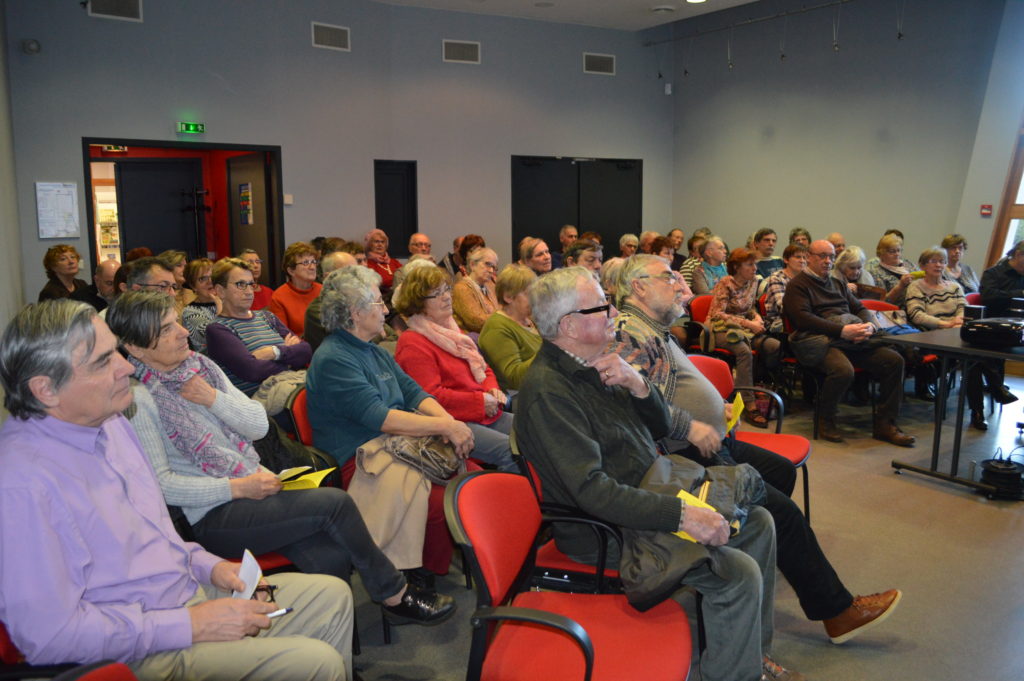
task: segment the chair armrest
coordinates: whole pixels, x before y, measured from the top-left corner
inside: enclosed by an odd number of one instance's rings
[[[621,532],[615,527],[598,519],[586,515],[577,509],[573,509],[574,513],[570,515],[551,515],[545,512],[542,516],[542,523],[547,526],[558,523],[586,525],[592,528],[597,542],[598,554],[596,568],[600,587],[604,583],[607,560],[607,538],[612,538],[618,547],[619,555],[622,556],[623,542]]]
[[[584,681],[590,681],[592,676],[594,655],[593,645],[589,636],[585,629],[575,621],[562,615],[532,608],[524,608],[512,606],[479,607],[471,618],[471,625],[475,628],[481,628],[485,622],[507,620],[528,622],[545,626],[568,634],[580,648],[585,658],[585,672]]]

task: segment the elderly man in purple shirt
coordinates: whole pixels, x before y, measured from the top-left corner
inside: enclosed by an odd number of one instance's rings
[[[352,598],[348,585],[335,577],[296,574],[275,576],[274,602],[254,600],[227,598],[228,592],[245,588],[236,566],[177,536],[154,474],[128,421],[119,413],[131,404],[130,365],[118,353],[116,339],[92,307],[64,299],[27,306],[9,324],[0,343],[0,377],[10,417],[0,430],[0,618],[29,662],[41,664],[114,659],[128,663],[140,679],[345,679],[351,677]],[[267,614],[287,606],[294,611],[272,621]]]

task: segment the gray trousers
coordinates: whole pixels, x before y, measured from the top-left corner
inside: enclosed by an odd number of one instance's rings
[[[272,626],[255,637],[246,637],[239,641],[198,643],[184,649],[154,654],[128,665],[141,681],[221,681],[227,679],[309,681],[344,681],[352,678],[351,648],[353,628],[353,603],[351,590],[345,582],[331,576],[284,573],[269,577],[267,581],[278,586],[274,600],[282,607],[293,607],[294,611],[273,620]],[[186,604],[190,606],[226,595],[210,587],[207,591],[201,590]]]
[[[702,611],[707,643],[699,662],[702,681],[759,681],[762,673],[762,657],[770,654],[773,635],[773,622],[776,552],[774,525],[770,514],[762,507],[754,506],[742,530],[724,546],[712,549],[712,562],[691,570],[684,578],[683,585],[697,590],[703,597]],[[677,600],[682,600],[682,592],[678,592]]]

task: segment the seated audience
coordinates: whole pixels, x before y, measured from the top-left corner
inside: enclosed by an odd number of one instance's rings
[[[428,255],[417,254],[413,254],[402,267],[397,270],[394,275],[391,297],[392,304],[388,307],[393,307],[393,300],[397,297],[397,292],[400,288],[409,269],[417,263],[422,263],[429,266],[437,266],[432,257]]]
[[[86,300],[100,311],[104,309],[112,302],[118,291],[115,281],[122,264],[112,258],[103,261],[96,267],[93,278],[93,284],[89,286],[89,293],[93,297],[92,301]]]
[[[851,246],[844,249],[841,254],[837,256],[831,274],[840,284],[848,288],[854,296],[861,299],[868,298],[877,298],[885,294],[875,295],[866,295],[871,292],[863,287],[876,288],[874,278],[865,268],[865,254],[859,246]]]
[[[498,300],[495,294],[495,280],[498,269],[498,256],[493,250],[485,247],[478,247],[466,256],[467,274],[452,287],[452,306],[455,320],[459,327],[468,332],[479,333],[487,319],[498,309]]]
[[[321,318],[321,306],[324,289],[322,288],[320,294],[310,303],[305,312],[303,340],[307,341],[314,352],[327,334],[323,326]],[[321,261],[321,266],[325,283],[332,272],[342,267],[357,266],[356,260],[351,254],[341,251],[333,251],[325,256]]]
[[[898,590],[854,598],[845,587],[821,549],[811,527],[790,498],[796,479],[796,470],[788,460],[765,449],[726,436],[726,418],[732,407],[724,405],[715,386],[696,368],[679,346],[668,340],[667,331],[681,311],[683,294],[680,283],[666,278],[667,266],[650,258],[632,258],[620,277],[625,294],[622,309],[614,321],[615,339],[609,347],[645,376],[664,395],[670,414],[670,429],[664,442],[670,451],[709,466],[717,460],[727,464],[746,463],[757,469],[766,482],[767,499],[764,505],[775,521],[778,548],[776,565],[795,591],[807,619],[823,620],[827,634],[834,643],[843,643],[891,614],[902,596]],[[795,243],[786,247],[791,260],[802,253],[806,263],[806,249]],[[786,270],[778,270],[772,279]]]
[[[548,247],[544,241],[535,237],[525,237],[520,243],[519,247],[520,263],[531,268],[538,276],[552,270],[550,253]]]
[[[600,233],[593,231],[586,231],[579,235],[579,239],[584,240],[588,240],[593,241],[599,244],[603,244],[602,236]]]
[[[827,236],[825,240],[829,241],[833,246],[837,259],[842,254],[846,247],[845,238],[840,232],[833,232]]]
[[[579,239],[567,247],[564,253],[565,261],[565,266],[569,267],[574,266],[581,266],[599,275],[602,264],[603,252],[603,248],[599,242],[587,239]]]
[[[628,233],[622,235],[619,240],[620,257],[624,259],[633,255],[637,250],[639,243],[639,238],[634,234]]]
[[[141,290],[158,291],[175,299],[177,304],[177,292],[179,286],[176,282],[172,269],[163,259],[152,256],[145,256],[128,262],[119,269],[118,276],[124,273],[124,282],[119,286],[121,292],[132,290]]]
[[[137,678],[174,680],[244,678],[256,681],[289,678],[351,679],[352,597],[349,587],[336,577],[291,573],[274,575],[274,596],[263,579],[254,599],[222,598],[228,592],[247,588],[238,575],[239,566],[178,537],[150,465],[130,424],[121,414],[133,401],[129,379],[134,368],[117,351],[117,340],[88,304],[62,300],[27,306],[9,324],[0,343],[0,380],[9,417],[0,430],[0,535],[6,548],[0,555],[3,591],[0,615],[17,647],[31,664],[86,663],[112,659],[127,663]],[[286,606],[293,613],[274,622],[266,615]]]
[[[81,257],[73,246],[65,244],[59,244],[49,248],[43,258],[43,264],[46,271],[47,282],[38,295],[38,303],[46,300],[67,298],[87,303],[99,309],[100,301],[93,295],[87,282],[76,277],[79,273]]]
[[[283,258],[282,267],[287,276],[287,281],[274,291],[270,302],[266,309],[275,314],[286,327],[299,337],[303,336],[306,307],[320,294],[321,284],[316,281],[318,261],[316,252],[311,245],[305,242],[295,242],[286,248]]]
[[[879,240],[876,250],[877,258],[867,263],[867,270],[875,280],[875,285],[885,289],[886,293],[883,299],[902,308],[907,287],[913,279],[912,273],[916,268],[912,263],[902,257],[903,241],[902,237],[894,233],[888,233]]]
[[[556,269],[562,267],[564,263],[564,254],[566,249],[575,241],[579,238],[578,230],[575,225],[567,224],[562,226],[559,232],[560,252],[551,252],[552,262],[552,269]]]
[[[394,274],[402,265],[397,259],[391,258],[388,252],[389,240],[387,234],[381,229],[372,229],[364,237],[364,248],[367,260],[366,266],[378,273],[382,280],[381,288],[382,294],[386,297],[393,287],[393,280]]]
[[[879,400],[875,413],[873,438],[901,446],[913,446],[915,438],[904,433],[896,423],[903,395],[904,361],[901,355],[893,349],[870,340],[875,331],[871,313],[848,289],[829,275],[835,258],[833,245],[825,240],[812,242],[808,267],[789,282],[783,299],[783,310],[796,332],[790,337],[790,346],[799,362],[807,368],[821,371],[826,375],[819,394],[821,417],[818,425],[821,437],[832,442],[844,442],[836,421],[839,401],[854,381],[854,365],[865,369],[879,384]]]
[[[983,272],[980,289],[982,301],[986,308],[986,316],[993,317],[1004,316],[1009,312],[1011,304],[1013,298],[1024,297],[1024,239],[1014,244],[1006,254],[1005,258]]]
[[[400,622],[438,623],[454,611],[454,600],[407,584],[404,577],[374,543],[355,504],[343,490],[328,487],[284,492],[276,474],[263,467],[252,442],[266,436],[269,426],[265,409],[232,386],[217,365],[202,354],[188,350],[186,329],[177,324],[170,299],[155,293],[133,292],[120,297],[107,318],[135,370],[133,388],[136,410],[130,421],[154,469],[166,502],[181,508],[198,542],[213,553],[239,559],[247,549],[258,555],[273,551],[281,553],[305,573],[329,574],[347,581],[354,566],[372,599],[383,604],[386,613]]]
[[[405,317],[408,329],[399,336],[394,359],[405,373],[436,400],[447,413],[466,424],[473,433],[475,445],[472,454],[474,458],[511,472],[519,471],[512,459],[508,440],[513,418],[506,410],[509,399],[499,387],[493,372],[487,365],[473,340],[458,328],[453,317],[451,290],[446,273],[439,268],[417,269],[407,277],[396,305],[397,311]]]
[[[757,259],[756,272],[762,279],[766,279],[773,272],[783,267],[782,259],[773,255],[777,241],[777,233],[770,228],[762,228],[753,235],[753,245],[751,249],[755,250]]]
[[[563,268],[537,280],[530,294],[534,317],[544,341],[519,395],[520,413],[515,423],[517,446],[535,467],[547,501],[570,506],[618,527],[664,533],[686,531],[696,542],[681,542],[662,572],[680,576],[678,588],[691,587],[703,594],[702,612],[707,644],[699,662],[703,681],[755,680],[767,673],[770,678],[803,679],[801,675],[784,670],[771,659],[775,574],[775,536],[770,514],[760,506],[752,506],[742,531],[730,538],[728,521],[715,511],[684,503],[678,496],[641,488],[641,480],[658,458],[657,440],[670,433],[670,416],[661,393],[619,356],[606,350],[613,337],[613,308],[590,273],[580,268]],[[597,558],[593,531],[582,525],[556,525],[554,535],[558,548],[573,558],[593,565]],[[620,559],[616,544],[609,545],[609,563],[617,568]],[[693,467],[695,478],[701,470],[684,458],[672,461],[679,468]]]
[[[963,291],[958,283],[944,276],[948,264],[945,250],[939,246],[923,251],[919,259],[919,265],[926,275],[922,278],[912,281],[906,292],[906,309],[910,323],[924,330],[959,327],[964,323],[963,313],[966,302]],[[1017,400],[1004,384],[1004,362],[995,359],[972,363],[964,375],[963,382],[967,400],[971,413],[970,426],[983,432],[988,428],[984,413],[982,377],[1002,404]]]
[[[753,351],[757,351],[759,361],[767,367],[772,367],[777,361],[780,342],[766,333],[766,326],[756,308],[757,288],[757,253],[746,249],[734,249],[727,260],[728,275],[719,280],[712,291],[712,300],[708,316],[708,320],[715,335],[715,345],[731,352],[734,356],[736,383],[742,386],[752,386],[754,382],[754,360]],[[752,392],[748,390],[742,393],[745,406],[742,417],[753,426],[767,428],[767,415],[759,412]]]
[[[213,262],[207,258],[199,258],[188,262],[185,271],[185,281],[195,294],[195,299],[185,307],[182,313],[182,324],[189,333],[188,342],[191,349],[206,354],[206,328],[220,312],[221,302],[215,293],[211,278]]]
[[[783,256],[784,268],[774,272],[768,277],[765,289],[765,308],[764,323],[768,332],[777,334],[785,331],[782,316],[783,299],[787,283],[806,268],[809,257],[807,248],[796,242],[792,242],[784,249]]]
[[[980,288],[980,283],[977,276],[971,267],[962,261],[967,249],[966,239],[961,234],[950,234],[944,237],[940,245],[948,253],[948,263],[944,273],[945,277],[958,283],[965,294],[979,292]]]
[[[528,291],[537,277],[533,271],[522,265],[512,264],[505,267],[498,276],[496,284],[496,295],[501,302],[499,310],[488,318],[481,331],[478,343],[481,351],[503,390],[517,390],[521,388],[523,378],[542,342],[531,319]]]
[[[453,281],[455,280],[460,271],[462,264],[459,254],[459,251],[463,237],[459,236],[454,239],[452,250],[443,257],[439,265],[446,270]]]
[[[179,320],[184,307],[194,300],[195,295],[193,291],[185,286],[184,270],[187,262],[187,255],[184,251],[172,249],[162,252],[156,256],[165,262],[170,268],[174,277],[174,281],[177,288],[175,290],[176,306],[179,316]]]
[[[683,246],[685,236],[683,230],[679,228],[673,228],[666,235],[672,247],[672,260],[669,267],[674,271],[679,271],[687,256],[679,253],[679,249]]]
[[[245,249],[239,254],[238,258],[249,263],[256,287],[251,308],[256,311],[266,308],[270,303],[274,290],[267,286],[263,286],[260,282],[263,261],[258,252],[253,249]]]
[[[247,395],[252,396],[267,378],[290,369],[302,369],[309,363],[312,353],[310,346],[282,324],[280,320],[267,309],[255,312],[250,310],[255,284],[247,262],[233,258],[225,258],[215,263],[212,273],[212,281],[216,295],[222,301],[222,309],[215,321],[206,327],[208,354],[224,371],[234,386]]]
[[[645,230],[640,233],[638,249],[640,253],[652,254],[654,241],[662,236],[658,232],[651,230]]]
[[[699,246],[702,263],[694,269],[692,290],[697,295],[709,294],[720,279],[727,275],[727,269],[725,264],[728,254],[724,241],[719,237],[711,235]]]
[[[671,264],[674,258],[675,254],[674,248],[670,239],[666,237],[660,236],[652,241],[650,254],[661,257]]]
[[[367,261],[366,253],[362,247],[357,243],[353,241],[345,241],[345,243],[338,248],[338,251],[347,253],[351,255],[355,258],[358,265],[365,266]]]
[[[811,238],[809,231],[802,227],[794,227],[789,234],[789,244],[798,244],[803,246],[806,248],[810,246]]]
[[[615,305],[616,299],[617,284],[619,272],[628,258],[616,257],[603,262],[601,268],[599,276],[599,281],[602,288],[605,292],[607,300]]]
[[[411,235],[407,248],[411,256],[424,256],[433,261],[433,257],[431,254],[432,244],[429,236],[423,233],[417,232]]]
[[[308,409],[315,446],[331,454],[342,468],[342,479],[346,488],[356,470],[356,449],[383,434],[419,436],[438,435],[451,442],[459,456],[468,456],[474,445],[473,433],[467,425],[455,419],[403,372],[388,353],[370,342],[383,330],[385,305],[380,294],[380,276],[368,269],[356,267],[340,269],[331,275],[338,279],[322,301],[322,317],[328,333],[314,357],[307,374]],[[448,573],[453,550],[443,511],[444,486],[434,484],[431,489],[422,552],[422,566],[432,574]]]
[[[700,233],[695,233],[687,242],[687,247],[689,255],[683,262],[678,271],[681,273],[686,284],[692,289],[694,285],[693,278],[695,269],[701,265],[703,261],[700,254],[700,248],[705,241],[707,237]]]
[[[128,263],[143,257],[153,257],[154,255],[151,249],[144,246],[131,249],[125,253],[124,263]]]

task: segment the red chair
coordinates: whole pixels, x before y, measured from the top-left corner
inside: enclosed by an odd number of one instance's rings
[[[741,431],[734,430],[731,435],[740,441],[766,449],[787,459],[796,467],[802,471],[802,475],[805,519],[810,523],[808,470],[806,465],[811,449],[810,441],[803,436],[781,433],[783,418],[783,409],[781,399],[773,393],[760,388],[754,389],[771,395],[776,402],[779,412],[774,433]],[[698,369],[715,387],[724,399],[731,399],[740,388],[734,385],[731,371],[725,362],[716,358],[692,355],[691,360]]]
[[[648,681],[686,681],[691,657],[691,635],[687,616],[672,598],[643,613],[634,609],[623,595],[566,593],[550,591],[524,591],[531,571],[537,537],[544,519],[530,483],[524,476],[492,471],[478,471],[459,475],[445,490],[445,509],[449,528],[471,563],[478,597],[477,608],[470,618],[473,629],[467,681],[535,681],[539,679],[620,681],[627,678]]]
[[[291,413],[296,428],[296,432],[301,443],[308,446],[313,446],[313,436],[312,427],[308,415],[307,392],[305,386],[297,390],[292,396],[287,406]]]
[[[0,621],[0,679],[29,679],[52,678],[62,681],[71,681],[77,679],[83,679],[89,681],[135,681],[136,678],[129,668],[123,664],[106,661],[81,666],[74,663],[47,665],[32,665],[25,662],[24,656],[13,642],[4,624]]]
[[[887,312],[895,311],[900,309],[897,305],[884,301],[869,299],[862,299],[860,302],[868,309],[880,312]],[[920,364],[925,365],[933,364],[939,361],[939,357],[934,354],[922,354],[920,360]],[[976,294],[980,298],[980,294]]]
[[[105,661],[76,667],[54,677],[54,681],[138,681],[136,677],[128,666],[122,663]]]
[[[967,293],[965,296],[966,303],[969,305],[983,305],[981,294],[978,291],[973,293]]]

